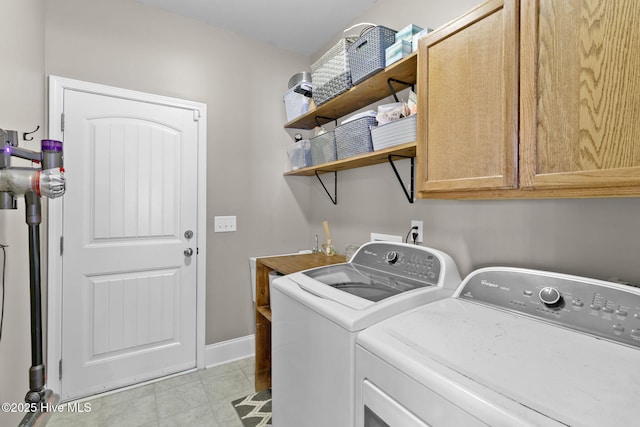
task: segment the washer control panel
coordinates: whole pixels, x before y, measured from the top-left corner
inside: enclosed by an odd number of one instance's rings
[[[640,290],[630,286],[574,276],[530,270],[496,268],[479,270],[473,273],[463,282],[458,298],[483,304],[538,318],[559,325],[636,347],[640,347]]]
[[[439,257],[427,248],[414,245],[397,245],[392,243],[376,242],[362,247],[355,255],[351,263],[382,271],[386,274],[411,279],[423,281],[433,285],[437,285],[440,278],[442,266]]]

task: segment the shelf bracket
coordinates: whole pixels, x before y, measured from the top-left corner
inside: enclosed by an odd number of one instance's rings
[[[389,78],[388,80],[387,78],[387,84],[392,95],[393,95],[395,102],[399,102],[396,91],[392,84],[392,82],[402,84],[407,86],[411,86],[412,90],[414,89],[414,84],[398,80],[393,78]]]
[[[333,197],[330,193],[322,180],[319,175],[318,170],[315,170],[314,173],[316,177],[319,181],[324,189],[327,195],[330,199],[334,205],[337,205],[337,171],[333,171],[334,177],[334,192]]]
[[[388,156],[388,160],[393,169],[396,176],[409,203],[414,203],[414,172],[415,166],[414,157],[390,154]],[[407,188],[399,174],[397,169],[393,161],[393,157],[406,159],[410,159],[411,163],[410,170],[410,193]]]
[[[321,127],[322,125],[319,120],[319,119],[323,119],[327,121],[326,122],[322,124],[325,124],[331,122],[332,120],[337,127],[337,118],[322,116],[314,116],[314,119],[318,127]]]

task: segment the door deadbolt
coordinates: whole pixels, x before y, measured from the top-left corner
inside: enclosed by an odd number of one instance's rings
[[[193,236],[193,232],[192,230],[188,230],[184,232],[184,237],[187,239],[191,239]]]
[[[187,257],[191,257],[193,254],[193,250],[192,248],[188,248],[184,250],[184,255]]]

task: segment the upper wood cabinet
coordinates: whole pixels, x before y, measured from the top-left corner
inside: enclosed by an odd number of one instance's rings
[[[517,184],[517,152],[518,70],[518,9],[516,0],[495,0],[484,4],[458,19],[423,38],[419,43],[418,90],[419,103],[417,156],[419,161],[417,172],[418,191],[434,192],[466,190],[515,188]]]
[[[492,198],[575,197],[640,195],[640,28],[640,0],[491,0],[421,40],[418,61],[418,86],[420,107],[417,144],[419,197],[474,198]]]
[[[535,189],[621,187],[640,185],[640,29],[640,2],[636,0],[528,0],[521,3],[521,187]]]

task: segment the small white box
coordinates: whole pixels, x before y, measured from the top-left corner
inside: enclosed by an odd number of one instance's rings
[[[409,24],[397,32],[395,38],[396,43],[401,40],[405,40],[411,43],[413,35],[424,29],[414,24]]]
[[[401,40],[388,47],[385,51],[385,62],[386,66],[388,66],[408,55],[411,53],[412,46],[411,42],[405,40]]]

